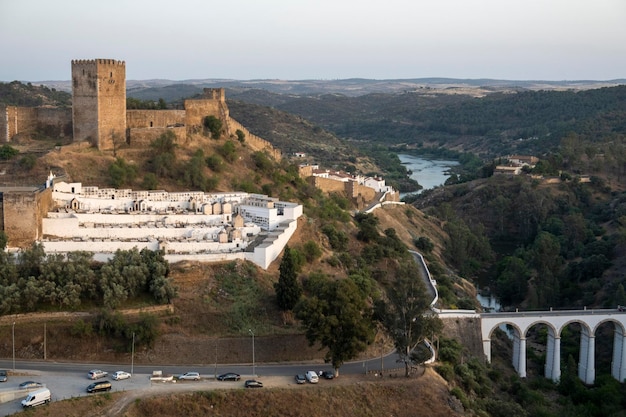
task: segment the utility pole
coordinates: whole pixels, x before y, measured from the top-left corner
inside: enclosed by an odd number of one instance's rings
[[[254,332],[250,329],[249,328],[249,332],[252,336],[252,358],[253,376],[256,376],[255,365],[255,349],[254,336],[255,338]]]
[[[215,344],[215,367],[214,376],[217,381],[217,371],[218,353],[218,343],[219,339],[216,339]]]
[[[12,340],[13,364],[13,371],[15,372],[15,332],[15,322],[13,322],[12,327]]]
[[[135,332],[133,332],[132,335],[132,339],[131,358],[131,375],[135,374],[134,373],[134,354],[135,336]]]
[[[44,362],[47,358],[46,345],[46,333],[47,335],[46,328],[46,322],[44,322],[44,339],[43,343],[44,357]]]

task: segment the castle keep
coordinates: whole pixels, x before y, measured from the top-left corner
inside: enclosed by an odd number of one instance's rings
[[[126,79],[125,62],[107,59],[98,59],[94,60],[72,60],[72,107],[73,141],[87,141],[102,150],[113,150],[116,142],[123,143],[126,138]]]
[[[202,132],[205,116],[214,116],[222,121],[225,137],[233,137],[238,129],[244,133],[246,143],[252,150],[266,152],[275,159],[281,159],[281,152],[265,140],[251,133],[239,123],[230,117],[223,88],[215,89],[204,89],[203,97],[196,99],[188,99],[184,101],[184,110],[126,110],[126,69],[124,61],[109,59],[96,59],[94,60],[73,60],[71,64],[72,82],[72,109],[32,108],[10,106],[0,106],[0,142],[11,142],[16,135],[32,135],[38,131],[47,131],[58,132],[59,137],[71,136],[73,142],[85,141],[102,151],[114,151],[121,146],[140,148],[148,145],[166,131],[170,131],[174,133],[178,142],[183,143],[189,140],[193,134]]]

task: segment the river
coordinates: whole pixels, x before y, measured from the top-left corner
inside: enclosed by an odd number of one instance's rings
[[[441,160],[427,159],[413,155],[403,154],[398,154],[400,161],[405,167],[413,173],[409,176],[415,180],[423,187],[418,193],[424,190],[431,189],[444,184],[449,176],[449,171],[451,167],[459,165],[459,162],[454,160]],[[401,193],[400,198],[409,193]]]

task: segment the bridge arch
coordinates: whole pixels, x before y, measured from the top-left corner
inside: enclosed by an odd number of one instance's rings
[[[548,330],[546,353],[545,376],[555,381],[559,381],[561,374],[561,335],[564,328],[575,323],[580,325],[580,352],[578,370],[578,374],[582,381],[588,384],[593,384],[595,377],[595,335],[599,328],[606,323],[612,323],[614,329],[613,352],[611,364],[611,375],[621,382],[626,381],[626,313],[621,309],[558,311],[499,313],[481,313],[481,328],[484,352],[487,360],[491,362],[491,339],[493,331],[501,325],[509,325],[513,330],[513,366],[521,377],[526,377],[526,336],[531,328],[537,325],[545,325]]]

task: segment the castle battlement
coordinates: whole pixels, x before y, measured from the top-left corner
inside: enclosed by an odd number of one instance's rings
[[[97,59],[89,60],[85,59],[82,59],[78,60],[72,60],[71,63],[73,65],[112,65],[125,66],[125,61],[118,60],[112,59]]]

